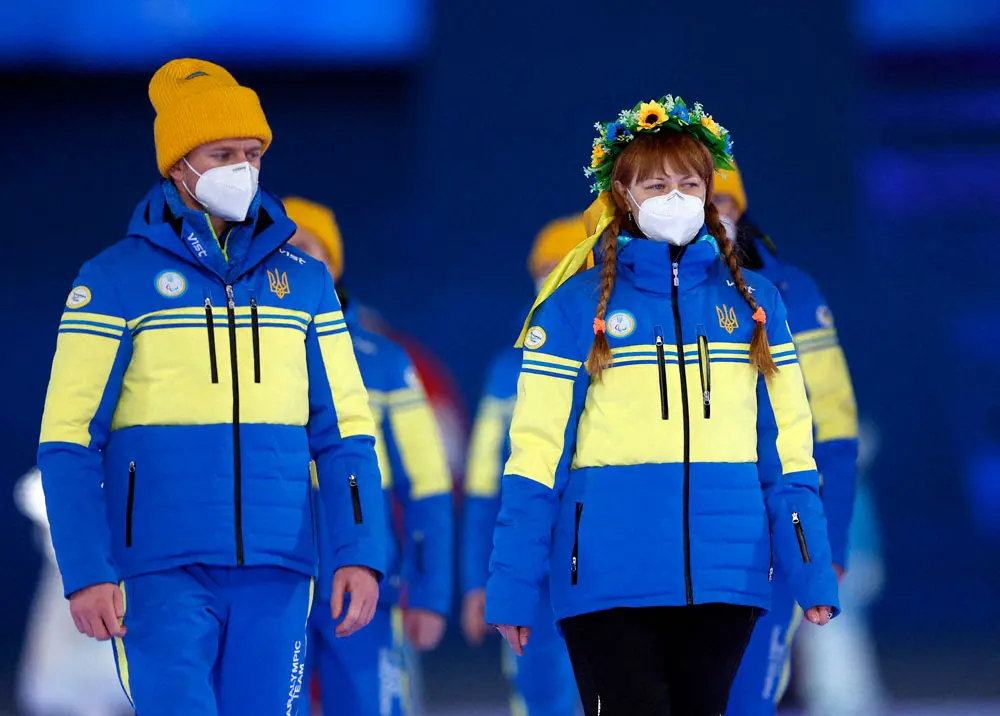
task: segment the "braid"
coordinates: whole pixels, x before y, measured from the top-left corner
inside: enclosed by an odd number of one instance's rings
[[[606,315],[607,308],[614,285],[616,266],[617,242],[621,221],[617,215],[605,229],[601,237],[602,265],[600,293],[596,310],[595,321],[595,335],[587,361],[587,370],[590,375],[600,381],[604,367],[610,364],[612,359],[611,351],[606,334],[602,327],[599,331],[597,326],[603,326],[603,322]]]
[[[754,314],[758,309],[758,304],[749,291],[744,280],[733,243],[729,240],[721,223],[716,207],[710,203],[706,208],[706,223],[718,243],[722,257],[728,268],[736,287]],[[770,377],[778,371],[771,353],[764,322],[755,322],[750,348],[750,356],[751,366],[763,373],[765,377]]]

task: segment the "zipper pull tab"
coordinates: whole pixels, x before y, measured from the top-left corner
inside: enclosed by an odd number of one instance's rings
[[[793,512],[792,515],[792,522],[797,525],[800,524],[800,520],[799,515],[797,512]]]
[[[675,286],[679,286],[679,266],[678,262],[674,262],[672,265],[673,285]]]
[[[578,558],[575,556],[572,557],[572,562],[571,571],[573,572],[577,572],[578,568]]]
[[[225,289],[227,295],[229,308],[235,308],[235,304],[234,295],[233,289],[231,285],[226,285]]]
[[[710,406],[710,392],[706,390],[703,394],[703,404],[706,408]]]
[[[210,311],[212,307],[211,300],[208,296],[205,299],[204,305],[206,309]]]
[[[655,341],[655,345],[659,347],[664,345],[662,336],[658,335],[656,335]]]

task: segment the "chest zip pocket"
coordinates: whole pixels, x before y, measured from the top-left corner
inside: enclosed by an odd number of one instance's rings
[[[210,297],[206,296],[204,304],[205,308],[209,355],[210,361],[210,368],[211,382],[216,385],[219,381],[215,337],[215,328],[212,304]]]
[[[711,369],[709,357],[709,343],[703,327],[699,325],[698,330],[698,355],[703,405],[703,417],[708,420],[711,416]]]
[[[252,343],[254,366],[254,382],[258,384],[261,382],[260,340],[259,335],[259,322],[257,301],[255,297],[250,297],[251,319]]]
[[[667,420],[669,416],[667,386],[664,347],[663,330],[662,326],[658,325],[654,327],[655,333],[655,344],[657,360],[658,373],[659,391],[661,406],[661,420]]]

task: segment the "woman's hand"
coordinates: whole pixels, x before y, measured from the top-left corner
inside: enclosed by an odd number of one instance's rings
[[[828,606],[816,606],[805,611],[805,618],[810,622],[817,625],[822,626],[830,622],[833,616],[833,609]]]
[[[506,625],[496,625],[497,629],[507,642],[516,655],[523,656],[523,649],[528,643],[531,627],[521,627]]]

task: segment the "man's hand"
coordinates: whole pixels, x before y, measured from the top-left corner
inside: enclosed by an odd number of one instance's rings
[[[523,656],[524,650],[528,643],[531,630],[531,627],[521,627],[509,625],[496,625],[498,630],[510,646],[516,655]]]
[[[419,652],[429,651],[437,647],[443,637],[446,626],[446,619],[438,613],[423,609],[407,609],[403,616],[405,634],[414,649]]]
[[[372,570],[366,567],[356,566],[344,566],[337,570],[334,576],[330,606],[333,619],[338,621],[343,611],[345,593],[350,593],[350,603],[348,611],[342,623],[337,626],[334,634],[338,637],[347,637],[369,624],[374,615],[379,596],[378,582]]]
[[[485,619],[485,606],[486,596],[485,589],[475,589],[468,592],[463,599],[461,621],[464,634],[468,643],[475,646],[480,645],[484,640],[488,629]]]
[[[127,630],[121,623],[125,613],[123,596],[118,585],[111,583],[100,583],[74,592],[69,598],[71,615],[79,632],[102,642],[114,637],[123,637]]]
[[[813,607],[805,611],[804,615],[806,620],[814,624],[821,626],[825,625],[830,622],[833,617],[833,611],[831,607],[827,606]]]

